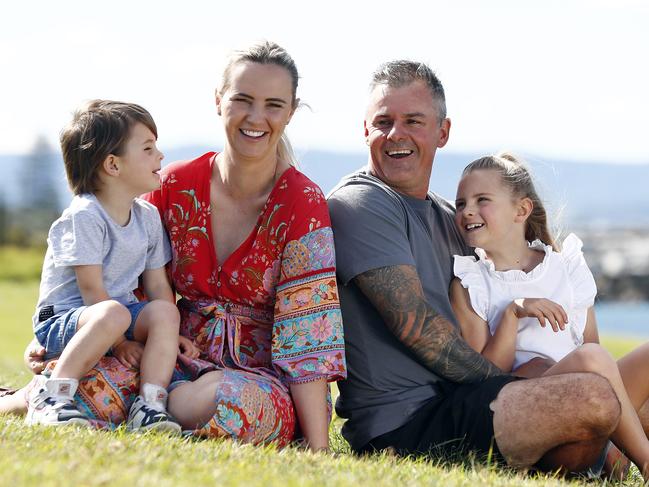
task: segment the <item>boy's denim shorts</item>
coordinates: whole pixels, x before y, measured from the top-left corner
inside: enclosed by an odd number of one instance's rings
[[[34,331],[37,341],[46,349],[45,360],[48,360],[59,357],[77,330],[78,319],[87,306],[82,306],[77,308],[73,308],[51,317],[37,324]],[[131,322],[127,330],[124,335],[129,340],[134,340],[134,329],[137,318],[142,309],[148,304],[148,301],[141,301],[125,305],[131,315]]]

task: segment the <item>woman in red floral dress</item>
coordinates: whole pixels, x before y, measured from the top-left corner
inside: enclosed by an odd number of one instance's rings
[[[216,94],[217,111],[224,121],[226,141],[223,153],[208,153],[193,160],[174,163],[162,169],[161,189],[145,197],[158,207],[171,242],[173,253],[170,275],[176,291],[180,296],[181,334],[191,339],[201,352],[197,360],[181,355],[170,387],[169,410],[185,428],[200,436],[229,437],[252,443],[273,442],[286,446],[300,430],[306,443],[314,450],[327,449],[330,408],[327,383],[346,377],[342,323],[337,293],[333,238],[325,199],[320,189],[293,166],[292,151],[283,132],[300,101],[296,97],[298,74],[292,58],[278,45],[264,42],[234,53],[224,73],[223,82]],[[135,372],[106,357],[87,378],[80,382],[78,400],[89,415],[117,424],[137,389]]]

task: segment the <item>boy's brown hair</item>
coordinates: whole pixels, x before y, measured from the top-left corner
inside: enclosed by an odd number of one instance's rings
[[[98,99],[89,102],[74,112],[72,121],[61,131],[60,142],[68,183],[72,191],[76,195],[84,193],[95,193],[98,189],[98,174],[102,163],[109,155],[122,156],[132,128],[137,123],[141,123],[149,129],[157,139],[157,128],[149,112],[137,104]]]

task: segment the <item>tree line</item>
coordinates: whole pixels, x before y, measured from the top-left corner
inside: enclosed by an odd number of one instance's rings
[[[18,202],[8,202],[5,194],[0,192],[0,245],[31,246],[45,246],[48,231],[52,222],[59,217],[62,210],[60,200],[57,181],[63,168],[59,158],[44,136],[38,136],[31,151],[23,159],[18,180],[20,187]]]

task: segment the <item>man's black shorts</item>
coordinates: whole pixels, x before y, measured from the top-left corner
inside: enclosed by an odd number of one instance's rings
[[[474,452],[479,455],[491,454],[493,458],[503,460],[494,440],[493,421],[493,413],[489,406],[504,386],[521,378],[512,376],[496,376],[479,383],[463,385],[448,383],[440,384],[439,395],[416,412],[409,422],[397,429],[373,439],[362,451],[367,452],[392,447],[400,454],[428,454],[438,457],[451,459],[466,452]]]

